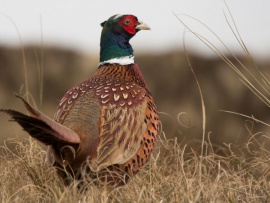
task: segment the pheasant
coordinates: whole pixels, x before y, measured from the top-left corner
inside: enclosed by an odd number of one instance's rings
[[[131,177],[137,173],[145,164],[148,160],[157,138],[160,123],[156,105],[138,66],[134,61],[133,49],[129,42],[132,37],[140,30],[150,30],[149,26],[139,21],[135,15],[114,15],[101,24],[102,28],[100,47],[100,63],[94,75],[68,91],[61,100],[59,104],[53,120],[30,105],[21,97],[17,95],[28,111],[28,115],[9,109],[0,109],[7,114],[34,138],[48,146],[48,158],[56,169],[57,173],[63,180],[66,185],[70,184],[72,180],[85,180],[84,177],[89,177],[102,185],[117,186],[125,185]]]

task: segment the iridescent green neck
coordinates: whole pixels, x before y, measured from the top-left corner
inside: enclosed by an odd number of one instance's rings
[[[133,64],[134,62],[133,50],[131,45],[130,45],[129,41],[132,36],[128,35],[124,33],[118,34],[113,33],[111,30],[103,30],[101,37],[100,48],[100,64],[109,63],[118,63],[122,65]]]

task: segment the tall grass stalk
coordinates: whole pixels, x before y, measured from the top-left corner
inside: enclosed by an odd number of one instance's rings
[[[19,30],[15,22],[12,18],[7,15],[2,13],[1,15],[3,15],[5,17],[11,22],[17,33],[20,44],[22,56],[23,65],[24,81],[25,85],[23,87],[25,88],[26,94],[26,99],[29,103],[29,92],[28,75],[27,66],[25,53],[23,41],[21,37],[20,31]],[[21,90],[22,92],[22,89]]]
[[[228,16],[224,10],[224,15],[227,23],[233,35],[236,39],[238,43],[246,55],[250,62],[251,67],[247,67],[236,55],[223,41],[221,37],[216,34],[211,28],[201,21],[191,16],[183,14],[178,15],[174,14],[182,25],[191,33],[208,47],[215,53],[238,75],[241,82],[253,92],[255,96],[259,98],[264,104],[270,107],[270,85],[269,78],[263,72],[256,64],[242,38],[238,29],[235,21],[227,3],[224,1],[227,11],[229,14]],[[218,48],[209,40],[203,36],[196,32],[191,29],[188,25],[181,17],[187,17],[192,20],[193,20],[204,27],[211,33],[215,36],[218,41],[223,45],[225,49],[233,58],[237,63],[233,62],[227,55]],[[224,112],[230,113],[232,111],[221,110]],[[240,113],[236,113],[239,115],[244,115]],[[261,123],[265,123],[262,120]]]

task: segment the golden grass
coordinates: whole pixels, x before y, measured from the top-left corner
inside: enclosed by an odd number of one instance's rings
[[[61,181],[57,176],[53,168],[45,163],[45,152],[38,143],[27,140],[8,140],[6,146],[2,147],[0,171],[0,200],[2,203],[9,202],[121,202],[266,202],[270,201],[270,152],[261,145],[258,149],[252,151],[249,146],[257,142],[254,137],[249,141],[248,145],[243,145],[241,150],[235,146],[235,151],[230,144],[225,149],[227,156],[221,156],[215,153],[212,148],[211,143],[206,143],[204,148],[207,152],[201,155],[194,151],[190,152],[186,152],[186,146],[180,146],[176,140],[168,140],[163,138],[159,142],[150,161],[139,174],[132,178],[130,182],[125,186],[121,188],[116,188],[112,190],[104,197],[105,188],[97,188],[90,183],[87,191],[82,193],[76,189],[76,182],[69,187],[64,187]],[[15,144],[15,149],[12,151],[8,145]],[[248,159],[245,155],[245,149],[248,154]]]
[[[269,140],[269,136],[261,133],[254,133],[248,128],[250,139],[241,146],[235,146],[231,144],[220,147],[213,147],[206,137],[205,127],[206,118],[203,96],[191,63],[190,67],[198,86],[201,98],[203,130],[199,148],[193,149],[186,145],[180,145],[177,140],[167,140],[165,136],[161,137],[149,162],[125,187],[115,188],[109,191],[105,188],[98,188],[89,181],[88,190],[83,192],[76,190],[77,182],[66,188],[56,174],[53,168],[45,163],[45,151],[37,142],[30,139],[14,139],[6,141],[6,145],[1,147],[0,156],[0,202],[93,202],[193,202],[270,202],[270,151],[263,142]],[[233,63],[230,59],[206,39],[194,32],[179,18],[180,22],[192,33],[219,55],[239,76],[245,85],[253,91],[265,104],[269,107],[269,81],[259,69],[254,65],[254,70],[248,70],[235,56],[228,48],[228,52],[234,57],[237,63]],[[237,31],[232,31],[253,65],[254,63],[235,26]],[[40,84],[40,101],[42,101],[43,73],[42,63],[38,65]],[[26,97],[30,97],[29,91],[26,64],[24,60],[25,84]],[[242,115],[254,121],[259,121],[250,116]],[[36,55],[37,61],[42,61],[42,49],[41,51],[41,59]],[[264,139],[257,140],[258,135]],[[24,59],[24,52],[22,48],[22,54]]]
[[[249,51],[242,38],[232,14],[226,1],[223,2],[227,10],[223,10],[225,19],[230,29],[238,44],[249,61],[249,67],[245,66],[244,62],[240,60],[237,56],[225,43],[222,39],[222,37],[218,36],[212,29],[203,22],[191,16],[183,14],[179,15],[174,14],[179,21],[184,27],[187,30],[197,39],[202,42],[211,50],[235,72],[239,78],[242,83],[253,92],[255,96],[259,98],[264,104],[270,107],[270,98],[269,100],[270,92],[270,81],[269,74],[265,73],[256,65],[255,61]],[[214,44],[211,41],[195,31],[181,18],[186,17],[191,20],[202,26],[219,41],[227,53],[224,52]],[[186,53],[187,51],[184,37],[183,42]],[[192,64],[189,63],[189,64],[192,69]],[[187,59],[188,61],[188,54]]]

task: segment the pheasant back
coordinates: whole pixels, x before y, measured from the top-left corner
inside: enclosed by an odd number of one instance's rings
[[[91,171],[94,172],[107,171],[109,166],[114,166],[113,170],[122,171],[126,175],[131,175],[136,174],[139,170],[147,161],[153,149],[159,128],[159,119],[156,107],[142,75],[137,65],[110,65],[102,65],[97,71],[93,77],[83,82],[66,93],[60,102],[55,117],[56,121],[68,127],[78,134],[79,134],[82,142],[79,147],[76,153],[76,159],[68,161],[72,169],[77,169],[80,173],[82,163],[87,159]],[[62,165],[62,155],[55,159]],[[121,176],[119,180],[115,181],[124,183]],[[70,154],[63,157],[72,157]],[[109,170],[108,173],[113,172]]]

